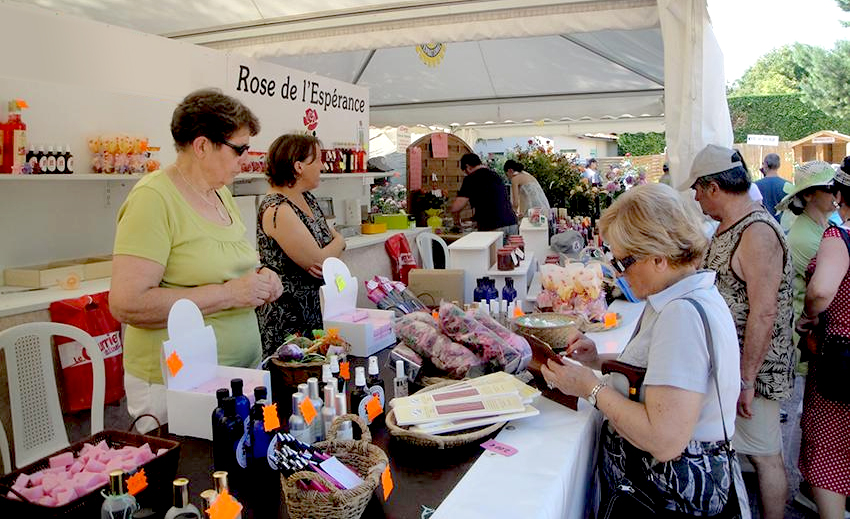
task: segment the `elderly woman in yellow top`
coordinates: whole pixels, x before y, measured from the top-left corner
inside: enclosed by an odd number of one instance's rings
[[[647,302],[636,332],[616,360],[647,369],[638,402],[633,400],[593,372],[608,358],[598,354],[594,342],[578,332],[569,339],[566,352],[571,359],[549,360],[541,371],[549,384],[567,394],[585,398],[605,416],[600,461],[604,484],[601,512],[641,514],[632,497],[649,496],[657,506],[689,515],[718,515],[727,503],[746,505],[746,496],[736,455],[726,447],[726,438],[734,435],[736,405],[739,392],[739,358],[737,333],[729,309],[715,286],[715,272],[698,270],[708,246],[699,218],[671,187],[659,183],[635,187],[623,194],[600,216],[600,232],[613,252],[612,266],[630,285],[635,296]],[[708,319],[705,327],[697,305],[686,299],[696,301]],[[730,483],[734,481],[738,496],[736,502]],[[630,499],[624,499],[621,492],[632,490]]]
[[[124,348],[125,385],[128,411],[134,417],[148,413],[166,423],[165,394],[160,357],[162,342],[167,339],[167,319],[171,306],[179,299],[189,299],[197,305],[216,334],[219,365],[254,367],[261,361],[260,335],[254,308],[279,297],[282,290],[279,278],[267,269],[257,269],[258,254],[244,237],[246,228],[227,186],[240,171],[249,146],[249,138],[259,133],[259,122],[252,112],[240,102],[215,90],[201,90],[189,94],[177,107],[172,116],[171,131],[177,151],[176,163],[143,177],[132,190],[119,211],[114,250],[110,308],[116,318],[127,325]],[[151,420],[136,424],[141,432],[153,428]]]

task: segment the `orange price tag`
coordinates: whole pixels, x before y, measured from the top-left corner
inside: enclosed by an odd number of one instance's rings
[[[166,361],[169,371],[172,377],[176,376],[179,371],[183,368],[183,364],[182,360],[175,350],[168,357]]]
[[[144,469],[142,469],[136,473],[126,480],[128,493],[134,496],[146,488],[148,484]]]
[[[383,412],[379,397],[373,395],[367,403],[366,407],[368,419],[370,423]]]
[[[348,380],[350,380],[350,363],[348,361],[340,363],[340,375],[343,379]]]
[[[243,509],[242,505],[237,502],[229,493],[227,489],[224,489],[213,502],[211,506],[207,511],[211,519],[235,519]]]
[[[617,314],[610,312],[604,315],[604,324],[605,328],[611,328],[617,326]]]
[[[525,314],[521,308],[522,307],[516,306],[514,309],[514,313],[513,317],[516,318],[524,316]]]
[[[389,465],[387,465],[381,476],[381,480],[383,491],[383,496],[385,503],[388,498],[394,487]]]
[[[438,322],[439,320],[439,315],[438,311],[434,310],[431,315],[434,320]]]
[[[271,403],[273,404],[264,405],[263,410],[264,428],[266,432],[270,432],[281,427],[277,411],[276,403]]]
[[[306,423],[310,425],[317,415],[317,413],[311,401],[305,398],[299,406],[303,417]]]

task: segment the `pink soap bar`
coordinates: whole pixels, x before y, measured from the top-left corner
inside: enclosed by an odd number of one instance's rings
[[[29,482],[31,486],[41,486],[44,475],[44,471],[39,471],[29,475]]]
[[[53,489],[60,485],[61,480],[56,476],[52,474],[48,474],[44,476],[42,483],[42,488],[45,493],[51,493]]]
[[[30,477],[25,474],[20,474],[16,479],[12,486],[16,491],[22,488],[26,488],[30,482]]]
[[[115,457],[106,464],[106,472],[110,472],[116,470],[123,470],[123,459]]]
[[[106,468],[106,464],[103,463],[94,459],[90,459],[85,466],[85,471],[95,473],[105,472]]]
[[[21,500],[19,496],[14,493],[10,491],[6,495],[7,498],[11,500],[15,500],[19,501]]]
[[[45,495],[37,501],[38,504],[44,506],[49,507],[53,507],[57,506],[57,504],[56,499],[51,496],[47,495]]]
[[[94,447],[99,450],[102,451],[109,451],[110,449],[108,445],[105,440],[102,440],[102,441],[95,445]]]
[[[54,475],[52,476],[64,475],[66,471],[66,467],[65,466],[61,466],[59,467],[44,469],[43,471],[44,475]]]
[[[49,458],[49,465],[51,468],[64,467],[70,466],[74,461],[74,457],[72,452],[66,452]]]
[[[79,452],[80,456],[84,455],[94,448],[93,444],[88,443],[84,443],[83,446]]]
[[[157,450],[156,455],[157,457],[162,455],[169,451],[168,450],[164,448]]]
[[[77,460],[69,467],[69,471],[71,474],[75,474],[83,471],[84,465],[82,461],[78,460]]]
[[[34,487],[26,488],[19,490],[20,494],[24,496],[27,500],[31,501],[36,502],[40,499],[45,495],[44,489],[40,486],[36,486]]]
[[[68,488],[54,496],[56,500],[56,506],[61,506],[65,504],[69,503],[74,500],[78,497],[75,490],[72,488]]]

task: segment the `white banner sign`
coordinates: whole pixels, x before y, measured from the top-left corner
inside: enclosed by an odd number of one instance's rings
[[[753,145],[768,146],[778,146],[779,142],[779,137],[774,135],[747,134],[747,144]]]
[[[311,133],[321,139],[325,148],[332,148],[338,145],[360,146],[366,149],[369,124],[369,92],[367,88],[232,54],[227,59],[227,86],[225,92],[241,100],[257,114],[263,114],[261,120],[262,130],[256,141],[252,140],[252,146],[264,151],[282,133],[297,132]]]

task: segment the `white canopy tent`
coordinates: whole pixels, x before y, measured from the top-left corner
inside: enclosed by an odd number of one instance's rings
[[[515,132],[517,124],[557,125],[581,132],[666,130],[669,159],[675,182],[684,180],[694,154],[707,143],[732,144],[732,132],[726,103],[722,56],[711,29],[705,0],[448,0],[437,1],[325,0],[207,0],[203,3],[178,0],[36,0],[29,2],[63,12],[241,54],[369,87],[371,124],[379,126],[418,125],[450,127],[469,142],[480,136]],[[432,67],[420,60],[415,47],[430,41],[445,45],[441,60]]]

